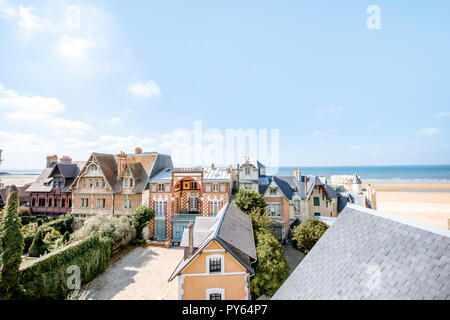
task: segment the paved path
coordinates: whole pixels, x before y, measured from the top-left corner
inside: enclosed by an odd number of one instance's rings
[[[137,247],[110,265],[106,271],[87,285],[82,294],[84,299],[101,300],[157,300],[161,299],[170,300],[174,300],[178,299],[178,283],[177,278],[168,283],[168,279],[180,261],[183,256],[183,249],[177,248]]]
[[[290,244],[287,244],[283,245],[283,249],[286,260],[290,267],[290,274],[294,271],[297,266],[305,256],[306,255],[299,250],[294,247],[294,245],[289,243]]]

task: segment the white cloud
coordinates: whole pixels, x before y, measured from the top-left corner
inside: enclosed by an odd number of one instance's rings
[[[97,39],[96,39],[91,35],[84,37],[73,37],[66,34],[63,34],[60,38],[57,44],[57,51],[65,58],[69,60],[82,60],[88,58],[88,49],[96,47],[98,43]]]
[[[78,135],[82,134],[91,129],[89,125],[81,121],[68,119],[56,116],[54,115],[57,114],[64,113],[65,107],[59,100],[52,98],[36,96],[30,97],[21,96],[13,90],[6,90],[0,82],[0,108],[7,110],[6,118],[10,120],[28,121],[36,125],[44,125],[44,127],[56,134],[61,134],[63,135],[69,133]]]
[[[148,98],[154,96],[156,96],[161,95],[161,91],[157,84],[152,80],[149,81],[145,83],[134,83],[130,85],[129,89],[131,93],[137,96],[142,96]]]
[[[350,149],[352,151],[358,151],[362,150],[362,147],[358,145],[354,145],[356,146],[351,146]]]
[[[0,82],[0,107],[2,106],[7,108],[24,110],[26,111],[38,113],[60,113],[64,111],[65,107],[60,101],[54,98],[43,97],[37,96],[31,97],[21,96],[13,90],[6,90]]]
[[[33,8],[31,7],[26,7],[20,6],[19,9],[19,15],[20,19],[18,22],[18,26],[24,29],[27,34],[31,34],[31,32],[49,27],[51,24],[49,20],[45,19],[41,19],[36,16],[32,13]]]
[[[435,128],[424,128],[416,132],[416,135],[419,136],[428,136],[437,134],[441,131],[439,129]]]
[[[16,9],[10,4],[5,0],[0,0],[0,17],[12,17],[16,16]]]
[[[117,124],[121,124],[123,122],[122,118],[118,117],[113,117],[111,118],[106,118],[102,119],[102,121],[108,124],[117,125]]]
[[[344,108],[340,106],[337,106],[333,104],[326,108],[321,108],[317,109],[318,112],[324,114],[334,114],[332,115],[340,114],[343,110]]]
[[[448,112],[442,112],[435,115],[435,118],[443,118],[450,117],[450,111]]]

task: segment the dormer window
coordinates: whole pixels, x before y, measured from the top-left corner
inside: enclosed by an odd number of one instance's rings
[[[246,175],[250,175],[250,168],[246,167],[245,169],[245,173]]]
[[[270,188],[270,195],[277,195],[277,188]]]
[[[133,188],[134,184],[134,179],[132,178],[124,178],[123,181],[123,187],[126,188]]]

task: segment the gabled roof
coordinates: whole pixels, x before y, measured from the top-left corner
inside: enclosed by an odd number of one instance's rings
[[[427,225],[396,216],[349,204],[287,279],[273,297],[274,300],[286,299],[290,300],[317,299],[438,299],[446,300],[450,299],[450,230]]]
[[[52,162],[49,167],[45,168],[41,174],[31,185],[27,190],[29,192],[51,192],[53,189],[53,185],[52,181],[55,176],[62,176],[65,180],[65,185],[61,191],[66,192],[70,186],[70,185],[77,176],[80,171],[80,169],[77,163],[64,163]]]
[[[253,269],[250,264],[257,260],[252,224],[250,217],[241,211],[233,204],[226,204],[218,213],[215,217],[196,217],[194,228],[194,248],[198,248],[190,257],[182,259],[169,279],[170,282],[185,269],[202,251],[210,243],[215,240],[243,266],[250,272],[253,273]],[[189,230],[185,228],[180,246],[188,247],[188,234]]]

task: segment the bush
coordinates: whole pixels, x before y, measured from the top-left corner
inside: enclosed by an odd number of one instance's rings
[[[83,240],[75,244],[70,245],[61,251],[50,255],[35,263],[20,272],[20,283],[23,289],[23,298],[28,299],[46,299],[50,298],[57,299],[62,299],[72,290],[68,288],[68,278],[74,273],[68,267],[77,265],[80,269],[80,285],[87,283],[106,270],[110,258],[112,243],[110,239],[104,239],[94,236]]]
[[[61,234],[63,234],[68,231],[70,233],[74,232],[73,231],[72,226],[73,220],[74,220],[72,215],[68,214],[60,217],[57,219],[46,223],[46,226],[52,227],[56,230]]]
[[[29,256],[32,257],[39,257],[45,252],[46,248],[43,241],[43,237],[42,233],[43,233],[41,229],[39,229],[35,235],[29,250]]]
[[[30,247],[32,243],[35,236],[39,229],[39,227],[37,223],[29,223],[29,224],[22,226],[21,230],[23,235],[24,242],[23,253],[28,253]]]
[[[134,209],[132,214],[132,218],[134,222],[136,230],[136,237],[138,240],[142,240],[142,231],[146,225],[150,220],[154,218],[155,214],[154,210],[146,206],[141,206]]]
[[[85,222],[82,228],[81,228],[72,234],[72,240],[76,240],[74,241],[85,239],[92,236],[97,236],[101,238],[107,238],[111,239],[114,244],[120,243],[129,233],[134,231],[134,226],[132,221],[129,216],[98,215],[96,215]]]
[[[264,209],[267,205],[264,200],[262,196],[258,193],[254,191],[245,189],[241,189],[237,192],[236,196],[235,205],[242,211],[247,214],[248,214],[253,210],[257,208]]]
[[[327,224],[317,219],[313,218],[310,218],[303,220],[301,224],[297,226],[294,230],[292,239],[297,242],[297,247],[307,253],[310,251],[315,244],[325,232],[328,228]]]
[[[251,217],[253,229],[254,233],[270,231],[271,220],[270,219],[267,212],[263,209],[259,208],[255,208],[250,212],[249,216]]]
[[[10,299],[19,289],[19,278],[18,273],[21,262],[21,258],[23,247],[23,237],[21,233],[21,224],[18,215],[18,192],[16,187],[12,185],[10,194],[7,201],[6,210],[4,214],[0,228],[0,299]]]
[[[32,218],[31,209],[27,207],[19,207],[18,212],[18,216],[20,217],[22,225],[26,225],[30,222]]]
[[[251,291],[257,296],[265,295],[270,297],[274,294],[288,277],[289,273],[289,266],[286,261],[282,248],[278,241],[270,232],[262,230],[255,234],[256,242],[256,251],[258,259],[255,266],[255,276],[251,279],[250,286]]]

